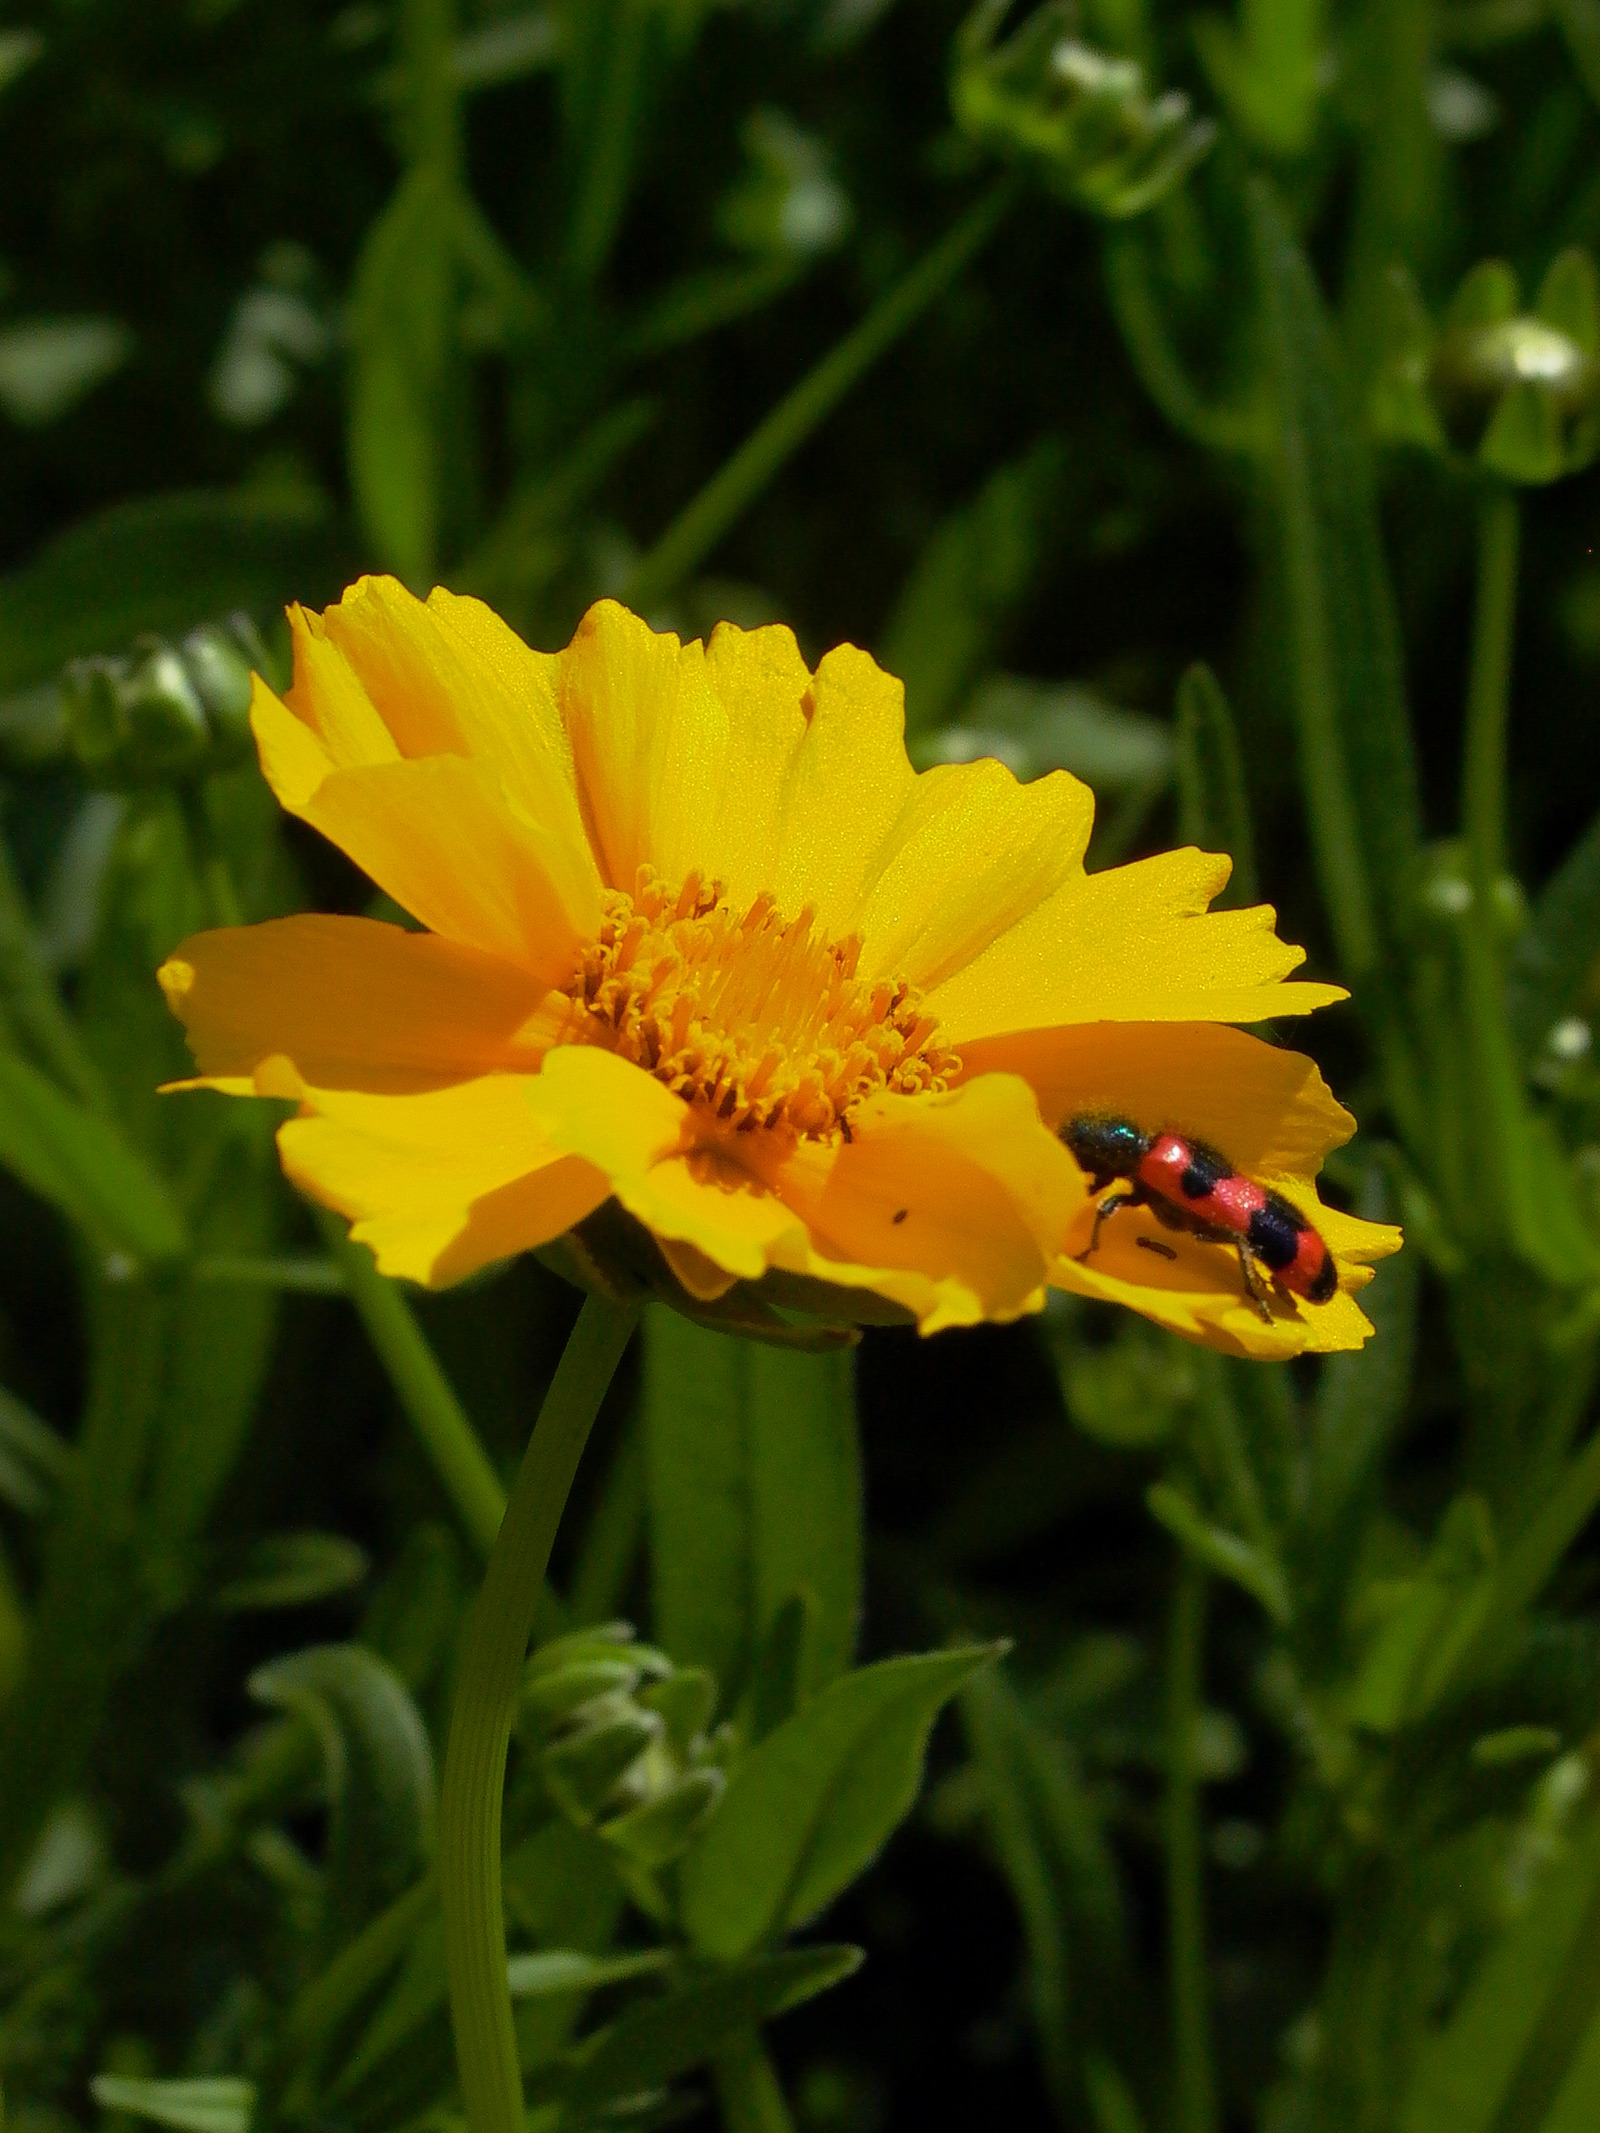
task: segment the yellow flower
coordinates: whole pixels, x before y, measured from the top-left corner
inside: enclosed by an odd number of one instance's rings
[[[931,1330],[1037,1310],[1050,1284],[1125,1303],[1191,1337],[1257,1355],[1355,1346],[1371,1329],[1349,1293],[1399,1235],[1321,1207],[1312,1182],[1325,1154],[1354,1129],[1310,1061],[1222,1025],[1298,1013],[1342,996],[1330,986],[1283,982],[1302,956],[1276,939],[1271,909],[1209,913],[1230,863],[1187,849],[1091,876],[1083,868],[1093,796],[1064,772],[1023,786],[994,761],[913,773],[904,751],[902,688],[859,649],[838,647],[810,674],[789,630],[719,628],[705,645],[657,634],[612,601],[593,607],[562,654],[534,653],[483,604],[436,590],[424,605],[389,579],[363,579],[321,617],[293,609],[294,684],[282,702],[258,679],[251,713],[263,769],[282,805],[335,842],[427,930],[315,914],[195,936],[160,971],[207,1086],[298,1101],[278,1137],[286,1171],[308,1194],[345,1214],[385,1272],[436,1285],[557,1238],[613,1200],[650,1235],[691,1305],[711,1307],[741,1281],[783,1301],[852,1292],[861,1317],[881,1298]],[[1056,1129],[1090,1111],[1199,1136],[1308,1214],[1338,1259],[1340,1292],[1319,1306],[1274,1289],[1265,1322],[1231,1249],[1124,1212],[1087,1259],[1092,1195]]]

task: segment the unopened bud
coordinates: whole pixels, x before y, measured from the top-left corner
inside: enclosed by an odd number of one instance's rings
[[[1008,158],[1025,163],[1072,204],[1108,219],[1124,219],[1144,212],[1177,184],[1212,144],[1215,127],[1193,118],[1188,98],[1179,92],[1148,96],[1143,71],[1135,62],[1098,51],[1076,37],[1076,9],[1059,0],[1038,9],[1005,44],[994,43],[1008,0],[988,0],[970,19],[958,42],[951,94],[955,121],[970,138]]]
[[[727,1783],[723,1773],[712,1766],[691,1770],[659,1796],[602,1825],[601,1838],[636,1865],[648,1869],[662,1868],[685,1851],[722,1798]]]
[[[1501,261],[1482,262],[1464,279],[1441,327],[1435,330],[1412,283],[1401,271],[1391,277],[1388,356],[1376,387],[1372,416],[1381,436],[1421,444],[1444,457],[1464,456],[1507,482],[1541,485],[1583,468],[1600,452],[1600,278],[1588,253],[1573,247],[1552,262],[1531,312],[1523,311],[1520,286],[1512,267]]]

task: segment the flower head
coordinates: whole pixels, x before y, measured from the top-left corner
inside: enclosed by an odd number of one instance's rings
[[[159,974],[208,1086],[297,1102],[278,1139],[287,1173],[350,1220],[385,1272],[440,1285],[515,1252],[622,1226],[690,1310],[717,1311],[732,1292],[870,1318],[887,1304],[929,1330],[1037,1310],[1051,1284],[1126,1303],[1190,1336],[1257,1355],[1356,1346],[1370,1329],[1350,1294],[1399,1235],[1320,1206],[1313,1181],[1324,1156],[1354,1129],[1311,1062],[1227,1026],[1301,1012],[1341,996],[1335,987],[1285,981],[1302,956],[1276,939],[1271,910],[1209,912],[1229,862],[1188,849],[1091,876],[1083,868],[1093,796],[1065,772],[1023,786],[994,761],[913,772],[905,754],[901,686],[849,645],[808,671],[789,630],[719,628],[705,645],[654,632],[612,601],[593,607],[562,654],[534,653],[478,601],[365,578],[320,617],[294,609],[295,682],[282,702],[258,679],[251,714],[263,769],[282,805],[329,836],[426,930],[315,914],[195,936]],[[1109,1223],[1088,1258],[1094,1197],[1060,1130],[1090,1112],[1195,1136],[1303,1212],[1334,1254],[1340,1288],[1319,1305],[1277,1287],[1254,1301],[1229,1246],[1136,1209]]]

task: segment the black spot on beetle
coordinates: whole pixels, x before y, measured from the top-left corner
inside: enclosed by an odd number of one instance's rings
[[[1188,1151],[1190,1160],[1180,1179],[1181,1190],[1188,1199],[1206,1198],[1220,1182],[1231,1174],[1231,1166],[1213,1151],[1200,1144],[1188,1143]]]
[[[906,1208],[901,1208],[895,1212],[892,1218],[892,1224],[898,1225],[904,1222],[907,1218],[910,1210]]]
[[[1284,1202],[1274,1196],[1250,1215],[1247,1233],[1249,1245],[1273,1272],[1281,1272],[1292,1264],[1298,1253],[1302,1225],[1300,1217]]]

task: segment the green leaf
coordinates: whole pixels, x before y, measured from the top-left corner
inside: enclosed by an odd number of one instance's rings
[[[1398,933],[1409,901],[1420,839],[1418,783],[1392,596],[1383,554],[1365,445],[1351,413],[1343,367],[1315,280],[1267,181],[1250,186],[1251,223],[1279,426],[1278,485],[1283,524],[1294,699],[1311,848],[1345,973],[1359,981],[1398,961]]]
[[[1206,1518],[1194,1503],[1174,1485],[1157,1482],[1146,1491],[1146,1503],[1151,1514],[1196,1561],[1250,1593],[1277,1623],[1286,1623],[1292,1618],[1292,1604],[1281,1567],[1262,1547]]]
[[[77,1225],[100,1251],[120,1254],[135,1265],[175,1260],[188,1248],[184,1220],[166,1184],[109,1119],[87,1109],[22,1059],[0,1052],[0,1162]]]
[[[1291,157],[1304,153],[1314,138],[1318,107],[1323,91],[1324,0],[1242,0],[1239,25],[1209,13],[1193,18],[1192,35],[1203,66],[1217,94],[1246,138],[1272,155]]]
[[[335,1947],[351,1937],[370,1914],[407,1890],[431,1860],[435,1839],[436,1797],[433,1757],[426,1729],[402,1681],[389,1665],[361,1645],[316,1646],[267,1663],[252,1674],[247,1687],[258,1702],[296,1713],[310,1722],[321,1747],[332,1822],[328,1848],[328,1911],[324,1938]]]
[[[573,1949],[548,1949],[511,1956],[508,1960],[509,1987],[513,2000],[519,2000],[587,1992],[605,1985],[660,1973],[672,1960],[671,1952],[664,1947],[611,1956],[597,1956]]]
[[[1004,674],[993,676],[976,687],[961,711],[959,723],[914,744],[912,758],[920,763],[967,762],[986,755],[1002,760],[1024,782],[1057,768],[1072,771],[1099,795],[1143,793],[1153,800],[1168,785],[1173,769],[1171,729],[1161,720],[1115,705],[1083,685],[1039,683]]]
[[[352,484],[364,528],[383,562],[413,585],[425,585],[435,569],[443,504],[442,449],[454,317],[456,201],[452,179],[430,163],[420,163],[409,172],[368,232],[356,266],[350,300],[349,458]]]
[[[725,1703],[734,1699],[781,1606],[800,1590],[815,1601],[815,1623],[805,1647],[803,1687],[818,1688],[850,1662],[859,1612],[862,1553],[861,1486],[851,1363],[847,1353],[799,1354],[711,1333],[662,1308],[648,1313],[642,1407],[656,1634],[679,1665],[704,1665],[719,1679]]]
[[[156,2080],[101,2074],[90,2083],[92,2098],[105,2110],[122,2112],[174,2129],[174,2133],[248,2133],[256,2098],[255,2085],[247,2080],[225,2077],[189,2079]]]
[[[614,2100],[645,2093],[706,2062],[728,2038],[771,2019],[852,1975],[863,1959],[860,1950],[847,1946],[820,1946],[745,1961],[725,1970],[691,1971],[677,1990],[637,2005],[589,2039],[569,2064],[535,2077],[529,2095],[559,2094],[569,2116],[578,2120]]]
[[[1529,1903],[1480,1962],[1445,2027],[1424,2043],[1396,2118],[1399,2133],[1576,2133],[1595,2121],[1569,2114],[1562,2093],[1569,2076],[1593,2097],[1597,2030],[1600,2025],[1600,1818],[1593,1817],[1541,1879]]]
[[[682,1920],[691,1941],[711,1955],[734,1958],[815,1916],[865,1868],[914,1803],[927,1739],[944,1702],[1004,1647],[987,1645],[884,1661],[842,1676],[743,1757],[733,1771],[727,1795],[682,1867]]]
[[[45,546],[31,565],[0,580],[0,697],[52,679],[72,657],[121,651],[142,631],[177,638],[197,622],[243,608],[260,619],[272,615],[292,594],[312,598],[335,582],[337,563],[328,506],[316,493],[253,494],[248,491],[195,490],[143,498],[87,518]]]
[[[1213,671],[1201,662],[1189,667],[1179,682],[1176,701],[1179,834],[1183,842],[1232,856],[1233,871],[1219,904],[1253,905],[1258,893],[1251,810],[1240,743],[1228,702]]]
[[[1146,2133],[1146,2124],[1129,2085],[1113,2063],[1098,2053],[1089,2053],[1084,2061],[1084,2086],[1097,2133]]]
[[[357,1544],[339,1535],[310,1531],[265,1536],[251,1544],[232,1575],[217,1590],[214,1603],[224,1611],[239,1612],[306,1605],[352,1588],[363,1581],[369,1568],[366,1552]]]
[[[1533,383],[1514,384],[1500,400],[1477,452],[1483,466],[1508,482],[1542,485],[1558,479],[1565,470],[1562,418],[1548,391]]]
[[[1541,283],[1534,308],[1536,318],[1567,337],[1591,360],[1600,355],[1600,274],[1590,253],[1581,246],[1568,246],[1551,263]]]

